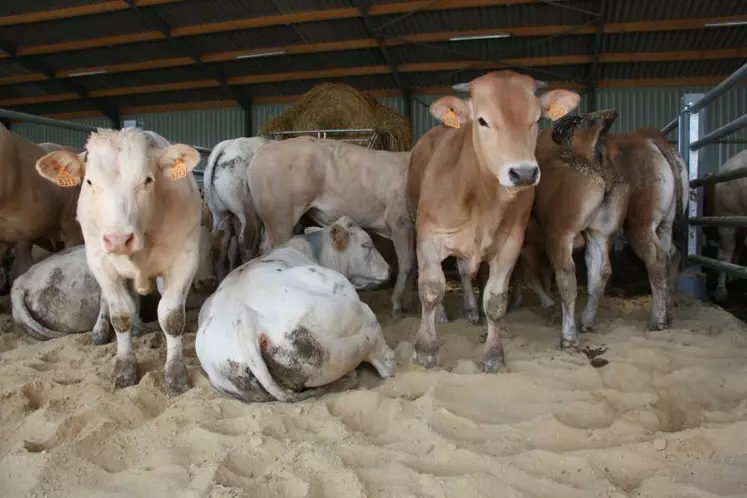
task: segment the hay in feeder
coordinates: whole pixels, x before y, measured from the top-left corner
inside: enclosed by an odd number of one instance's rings
[[[295,135],[270,136],[273,132],[342,129],[374,129],[381,137],[373,147],[393,151],[409,151],[413,145],[413,137],[411,125],[400,113],[380,103],[376,99],[346,84],[324,83],[316,86],[302,96],[300,100],[287,108],[283,114],[268,122],[261,130],[261,135],[267,135],[271,138],[289,138]],[[366,134],[355,133],[351,134],[329,134],[328,138],[341,139],[366,138]]]

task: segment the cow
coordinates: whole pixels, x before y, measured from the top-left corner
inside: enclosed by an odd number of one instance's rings
[[[534,215],[543,232],[545,254],[553,269],[562,303],[562,324],[561,347],[577,346],[578,337],[575,319],[576,280],[572,250],[585,245],[589,300],[580,320],[583,333],[595,330],[596,313],[607,282],[612,272],[609,256],[610,249],[620,228],[624,228],[634,252],[645,262],[652,290],[653,306],[648,325],[649,330],[660,330],[671,324],[671,303],[681,252],[681,243],[686,225],[684,214],[687,204],[688,174],[686,165],[659,131],[647,128],[628,133],[608,133],[617,116],[616,110],[605,110],[584,115],[561,118],[552,129],[543,130],[538,141],[537,155],[543,174],[543,182],[536,190]],[[531,281],[528,286],[536,292],[548,292],[547,286],[540,286],[537,274],[538,262],[528,264],[522,257],[522,263]],[[592,121],[592,127],[587,130],[576,130],[578,124]]]
[[[393,314],[410,309],[412,302],[412,285],[414,254],[413,222],[409,214],[405,194],[409,152],[393,152],[368,149],[348,142],[304,136],[268,143],[256,152],[247,176],[250,194],[257,214],[264,224],[260,254],[265,254],[272,248],[288,240],[304,214],[312,221],[321,226],[327,226],[340,216],[347,215],[363,228],[392,241],[396,253],[398,272],[391,299]]]
[[[370,307],[359,300],[356,290],[367,287],[370,283],[387,281],[390,270],[389,265],[375,248],[369,235],[348,217],[342,216],[326,228],[308,227],[303,235],[297,235],[263,255],[235,269],[221,283],[217,291],[206,301],[199,314],[195,349],[201,365],[216,390],[244,402],[262,402],[271,401],[292,402],[355,386],[355,369],[364,361],[372,364],[382,378],[395,375],[396,361],[395,354],[386,342],[377,319]]]
[[[122,130],[100,130],[90,135],[85,146],[85,159],[64,150],[49,153],[37,161],[36,168],[41,176],[63,187],[81,185],[77,214],[85,242],[86,259],[108,305],[112,324],[117,336],[117,349],[112,381],[117,389],[138,383],[137,360],[132,347],[131,333],[136,305],[128,287],[129,280],[134,280],[135,291],[143,296],[154,289],[153,278],[164,276],[165,287],[158,305],[158,322],[166,337],[167,349],[165,376],[167,392],[172,395],[182,393],[190,387],[183,355],[182,336],[185,324],[185,300],[198,268],[201,218],[201,198],[192,170],[200,161],[200,154],[189,145],[173,144],[154,133],[147,133],[135,127]]]
[[[20,137],[0,124],[0,159],[2,180],[0,187],[0,259],[4,260],[6,252],[12,250],[15,255],[8,280],[9,285],[14,278],[26,271],[32,263],[30,251],[34,242],[44,243],[48,249],[57,249],[57,246],[70,247],[84,243],[81,230],[75,218],[75,211],[79,187],[59,189],[41,179],[34,170],[34,165],[39,158],[45,155],[45,149]]]
[[[710,206],[704,206],[709,212],[704,214],[712,216],[742,216],[747,215],[747,179],[742,178],[726,182],[718,183],[707,189]],[[730,263],[737,263],[744,247],[743,241],[747,235],[747,229],[732,227],[716,227],[717,235],[718,259]],[[717,173],[722,174],[747,167],[747,149],[734,155],[720,166]],[[718,281],[716,290],[713,296],[714,301],[723,302],[728,299],[727,276],[726,272],[718,272]]]
[[[246,262],[256,256],[260,238],[260,223],[255,217],[246,179],[249,166],[257,150],[271,141],[262,137],[241,138],[224,140],[214,147],[208,159],[204,174],[204,195],[213,218],[214,245],[216,249],[216,275],[219,280],[225,278],[226,270],[231,271],[238,265],[238,261],[228,257],[228,248],[232,237],[236,235],[241,263]]]
[[[418,285],[421,308],[421,323],[415,338],[413,357],[415,363],[430,369],[438,363],[438,343],[435,326],[445,289],[445,277],[440,263],[451,254],[459,260],[460,270],[471,281],[481,262],[488,262],[489,274],[483,295],[483,308],[489,325],[483,356],[483,371],[493,373],[505,369],[504,353],[499,333],[499,324],[506,310],[509,279],[521,249],[534,198],[534,188],[540,181],[540,171],[535,156],[538,122],[541,117],[555,117],[562,112],[568,112],[578,105],[580,97],[577,93],[563,89],[550,90],[536,96],[543,84],[527,76],[508,70],[488,73],[456,88],[470,92],[470,100],[465,101],[453,96],[442,97],[430,105],[430,113],[443,124],[430,129],[417,143],[412,151],[408,178],[407,195],[410,208],[415,214],[417,239]]]
[[[38,340],[47,340],[67,335],[92,331],[92,343],[96,345],[109,343],[111,335],[110,318],[107,302],[102,296],[100,288],[87,263],[85,248],[81,245],[54,253],[49,253],[35,246],[35,264],[14,281],[10,294],[12,318],[23,331]],[[185,303],[185,309],[199,309],[207,297],[205,288],[198,286],[198,282],[213,279],[210,249],[210,231],[205,227],[201,227],[200,261],[194,283]],[[141,321],[139,314],[135,313],[133,317],[133,335],[138,336],[152,329]],[[157,282],[160,291],[164,286],[162,277],[158,277]]]

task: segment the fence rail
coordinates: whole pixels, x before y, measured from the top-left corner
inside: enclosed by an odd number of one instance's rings
[[[747,113],[707,134],[704,129],[705,115],[708,106],[741,81],[747,78],[747,62],[731,75],[705,94],[684,94],[682,109],[677,117],[660,130],[665,134],[678,129],[678,148],[689,168],[689,200],[687,214],[688,219],[687,258],[683,258],[683,265],[688,264],[697,267],[701,266],[714,269],[741,278],[747,279],[747,268],[737,264],[705,257],[701,255],[701,226],[747,228],[747,216],[703,216],[703,187],[747,177],[747,167],[723,173],[708,175],[701,178],[699,169],[702,149],[710,145],[723,142],[725,137],[747,126]]]
[[[361,142],[365,148],[375,148],[381,137],[377,131],[367,128],[354,128],[352,129],[323,129],[301,130],[294,130],[274,132],[267,132],[261,135],[259,135],[270,139],[281,140],[290,136],[306,135],[307,136],[315,136],[322,139],[333,138],[337,140],[351,142]],[[354,138],[335,138],[335,136],[344,135],[350,135],[352,134],[364,135],[363,136]]]

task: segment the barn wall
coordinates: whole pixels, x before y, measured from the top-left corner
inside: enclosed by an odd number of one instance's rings
[[[238,107],[212,110],[200,110],[128,116],[124,119],[136,119],[139,125],[157,132],[171,140],[212,148],[219,141],[244,135],[244,114]],[[600,89],[598,97],[598,108],[616,108],[620,115],[612,130],[619,131],[632,130],[643,126],[664,127],[680,110],[682,96],[686,93],[705,93],[709,87],[692,87],[688,88],[624,88]],[[705,110],[707,130],[711,130],[739,116],[747,106],[747,87],[741,86],[731,90]],[[14,123],[13,131],[35,142],[52,142],[79,147],[83,145],[85,133],[23,123]],[[416,139],[436,123],[429,113],[428,107],[438,96],[422,95],[413,100],[411,109],[413,130]],[[728,158],[742,149],[747,148],[747,144],[719,144],[705,149],[703,163],[710,172]],[[265,123],[285,110],[288,104],[255,104],[252,110],[252,130],[256,133]],[[403,114],[405,103],[401,98],[387,97],[378,100]],[[108,120],[102,118],[75,121],[94,126],[109,126]],[[733,139],[747,139],[747,129],[728,138]],[[668,138],[676,140],[676,133],[671,133]],[[546,126],[547,122],[543,119],[542,124]],[[585,106],[582,100],[582,111]]]

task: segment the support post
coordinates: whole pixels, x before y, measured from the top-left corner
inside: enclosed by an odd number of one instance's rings
[[[253,111],[251,98],[248,98],[246,101],[244,106],[242,106],[244,115],[244,133],[245,137],[252,137],[254,132],[252,124],[252,117]]]

